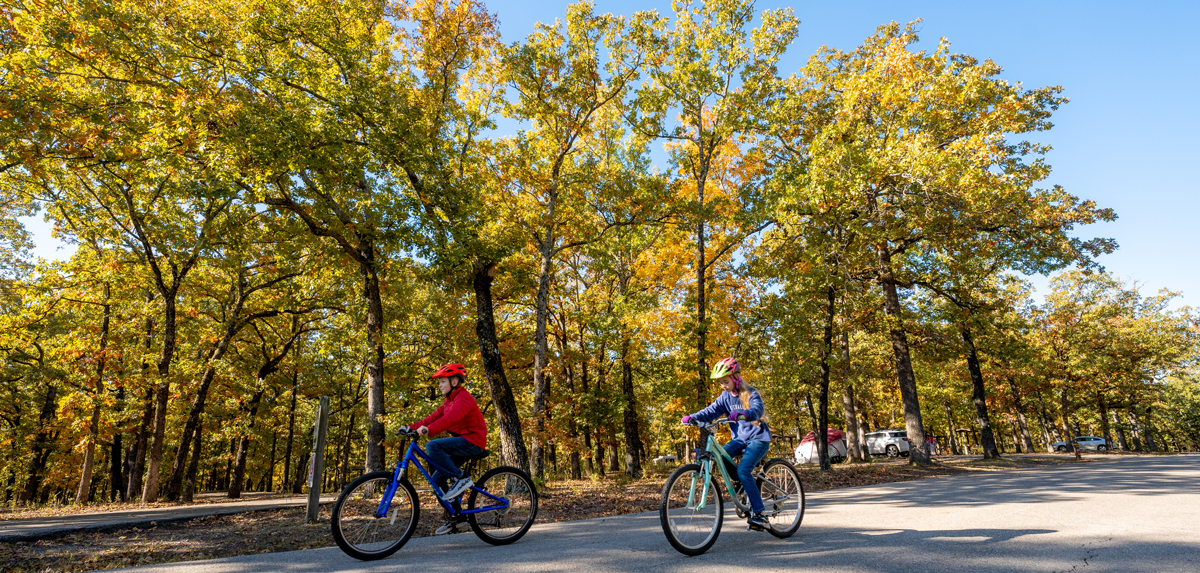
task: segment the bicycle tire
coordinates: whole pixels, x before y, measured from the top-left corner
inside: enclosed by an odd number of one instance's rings
[[[392,471],[378,471],[365,474],[351,482],[340,494],[333,507],[331,519],[332,534],[338,546],[347,554],[359,560],[368,561],[382,559],[395,553],[410,539],[415,531],[420,519],[420,505],[414,486],[406,479],[401,479],[391,502],[390,518],[376,518],[374,514],[393,476]],[[408,523],[396,524],[397,517],[402,517],[403,512]]]
[[[700,494],[692,489],[691,477],[701,478],[700,464],[687,464],[676,469],[664,485],[660,501],[660,522],[669,543],[679,552],[691,556],[703,554],[714,544],[719,536],[723,520],[724,506],[721,496],[721,491],[711,476],[705,487],[709,490],[705,508],[701,510],[689,509],[690,498]],[[712,513],[711,518],[705,513],[711,509]],[[690,541],[694,537],[700,537],[696,542]],[[681,489],[675,489],[677,484],[681,484]],[[706,535],[704,527],[710,527]]]
[[[527,533],[536,518],[538,507],[538,497],[536,487],[529,475],[521,469],[509,466],[498,466],[483,474],[476,484],[476,488],[509,500],[509,507],[503,510],[497,510],[467,514],[467,520],[471,528],[480,539],[492,545],[506,545],[517,541]],[[467,501],[468,510],[475,509],[477,503],[485,507],[495,501],[482,495],[475,489],[471,489]]]
[[[772,526],[767,530],[777,538],[789,538],[797,532],[803,519],[806,503],[803,485],[798,472],[793,465],[785,460],[776,458],[769,461],[763,466],[766,478],[760,481],[760,490],[763,494],[765,506],[771,501],[767,509],[773,513],[767,517]],[[785,499],[779,499],[781,495],[787,495]]]

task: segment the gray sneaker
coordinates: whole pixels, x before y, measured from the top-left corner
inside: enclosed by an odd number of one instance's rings
[[[760,531],[770,529],[770,524],[761,512],[759,513],[755,513],[750,516],[748,520],[748,529],[755,531]]]
[[[434,535],[441,535],[453,533],[457,533],[456,522],[454,521],[448,521],[438,528],[434,533]]]
[[[442,497],[442,499],[449,501],[457,498],[468,489],[474,485],[473,481],[469,478],[464,476],[460,478],[450,485],[448,490]]]

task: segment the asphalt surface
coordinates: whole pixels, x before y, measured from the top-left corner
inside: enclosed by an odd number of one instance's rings
[[[20,541],[50,538],[85,531],[102,531],[160,523],[189,520],[204,516],[232,514],[300,506],[307,506],[307,496],[302,497],[255,499],[224,503],[212,503],[173,507],[138,508],[128,510],[18,519],[0,521],[0,542]],[[321,503],[331,503],[337,498],[333,493],[321,496]]]
[[[840,572],[1044,572],[1200,572],[1200,455],[1131,457],[1039,469],[939,478],[809,494],[808,510],[799,533],[786,541],[746,529],[729,511],[720,538],[707,554],[689,558],[674,551],[664,538],[656,512],[536,526],[520,541],[510,546],[491,547],[470,534],[412,540],[391,558],[374,562],[357,562],[334,548],[250,556],[137,568],[139,572],[185,573],[348,572],[607,572],[835,571]]]

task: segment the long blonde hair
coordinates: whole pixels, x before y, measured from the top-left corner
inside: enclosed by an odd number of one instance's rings
[[[738,392],[737,396],[744,410],[750,410],[750,391],[755,390],[747,385],[740,374],[741,368],[739,364],[729,376],[732,376],[737,385]],[[764,402],[763,414],[759,420],[749,422],[757,427],[769,422]]]

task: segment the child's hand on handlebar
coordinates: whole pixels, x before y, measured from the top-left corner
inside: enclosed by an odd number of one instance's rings
[[[418,435],[423,436],[427,436],[429,432],[428,428],[426,426],[422,426],[418,428],[417,427],[416,431]]]

